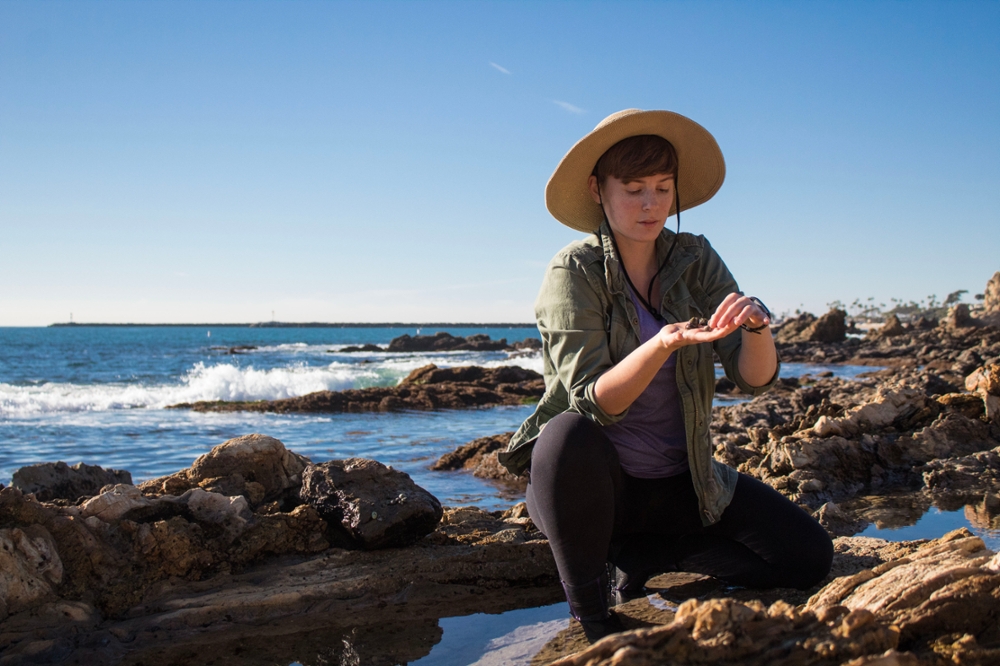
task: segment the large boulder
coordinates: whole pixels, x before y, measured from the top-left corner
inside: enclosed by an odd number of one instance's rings
[[[123,470],[107,469],[94,465],[88,465],[81,462],[71,466],[62,461],[53,463],[44,463],[23,467],[14,472],[11,485],[25,493],[33,493],[39,501],[49,501],[60,499],[76,502],[82,497],[90,497],[98,494],[105,485],[132,484],[130,472]]]
[[[191,467],[169,476],[147,481],[139,486],[145,496],[163,494],[180,495],[194,488],[227,496],[242,495],[252,507],[290,495],[295,495],[301,483],[301,475],[310,459],[286,449],[282,442],[266,435],[251,434],[228,440],[195,460]]]
[[[359,547],[367,550],[408,545],[420,539],[435,529],[442,517],[442,508],[438,499],[413,482],[408,475],[371,459],[351,458],[310,465],[304,471],[300,494],[303,501],[311,506],[335,529],[347,535]]]

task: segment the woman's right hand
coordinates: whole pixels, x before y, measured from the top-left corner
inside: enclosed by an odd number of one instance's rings
[[[697,326],[693,321],[673,324],[665,324],[657,334],[657,340],[669,354],[682,347],[690,345],[716,341],[727,336],[739,328],[739,324],[734,320],[722,327],[716,328]]]

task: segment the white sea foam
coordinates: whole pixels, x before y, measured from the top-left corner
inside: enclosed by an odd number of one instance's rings
[[[322,366],[309,366],[301,362],[270,369],[258,369],[252,366],[243,367],[230,363],[209,364],[197,363],[175,383],[153,385],[134,383],[84,385],[67,383],[47,383],[30,387],[0,383],[0,418],[26,418],[42,414],[147,408],[160,409],[173,404],[202,401],[272,400],[299,396],[322,390],[338,390],[379,385],[393,385],[417,368],[432,362],[442,367],[474,364],[487,366],[518,365],[541,371],[541,358],[527,357],[487,360],[480,355],[386,355],[366,363],[336,361]]]

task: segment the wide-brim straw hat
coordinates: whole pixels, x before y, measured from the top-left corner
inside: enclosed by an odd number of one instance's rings
[[[712,135],[699,124],[679,114],[663,110],[651,110],[627,109],[608,116],[569,150],[554,171],[546,187],[546,205],[550,213],[560,222],[574,229],[588,233],[596,231],[604,220],[603,208],[590,197],[589,179],[599,158],[611,147],[625,138],[642,135],[657,135],[667,140],[674,146],[678,160],[677,188],[680,198],[680,211],[686,210],[706,202],[720,189],[725,176],[725,164],[720,148]]]

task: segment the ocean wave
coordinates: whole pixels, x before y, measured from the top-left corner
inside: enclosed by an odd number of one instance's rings
[[[365,363],[348,363],[336,361],[322,366],[311,366],[300,363],[266,369],[223,363],[208,365],[199,361],[177,383],[148,385],[139,383],[101,384],[46,383],[41,385],[23,386],[0,383],[0,418],[24,418],[41,414],[146,408],[160,409],[173,404],[215,400],[233,401],[272,400],[299,396],[318,391],[394,385],[414,370],[433,361],[442,367],[477,364],[492,367],[514,364],[541,371],[541,358],[522,357],[485,361],[481,358],[450,358],[445,363],[439,358],[397,355]]]

